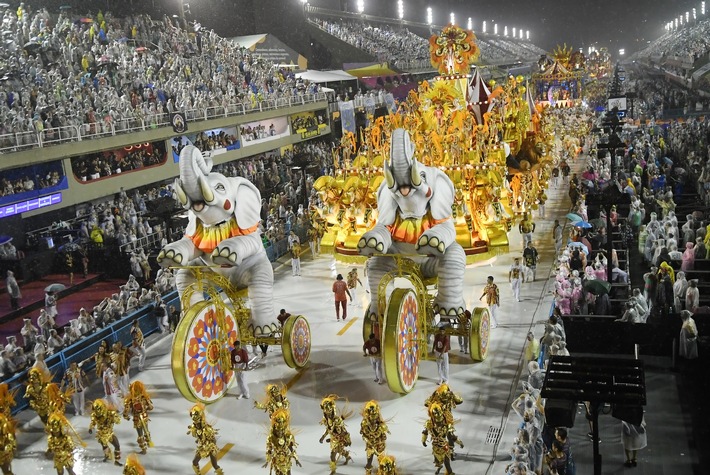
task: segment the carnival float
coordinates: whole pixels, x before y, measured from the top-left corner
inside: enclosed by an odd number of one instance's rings
[[[515,223],[546,200],[544,192],[551,158],[548,153],[552,140],[551,127],[545,127],[546,115],[544,107],[536,105],[523,76],[510,76],[500,84],[484,82],[477,69],[471,68],[479,53],[473,32],[451,25],[430,39],[431,62],[441,74],[431,81],[422,82],[388,117],[369,117],[368,126],[359,130],[359,137],[345,131],[339,146],[333,152],[334,175],[320,177],[314,185],[323,206],[312,210],[312,222],[322,236],[321,244],[324,249],[332,249],[337,259],[348,262],[361,261],[357,247],[362,235],[372,228],[378,219],[377,192],[383,181],[385,157],[389,157],[392,131],[399,128],[407,131],[417,151],[417,159],[422,166],[436,168],[449,177],[454,186],[452,210],[457,243],[463,247],[468,263],[508,250],[508,232]]]

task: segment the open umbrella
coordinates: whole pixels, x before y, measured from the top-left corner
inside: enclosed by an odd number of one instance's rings
[[[611,284],[609,282],[597,279],[589,279],[584,282],[583,287],[586,291],[591,293],[595,295],[599,295],[608,294],[611,288]]]
[[[60,292],[66,289],[66,286],[60,283],[53,283],[44,288],[45,292],[56,292],[54,293]]]
[[[589,222],[581,220],[583,221],[574,222],[573,226],[582,228],[587,229],[592,227],[592,223],[591,225]]]
[[[11,236],[4,235],[0,236],[0,245],[4,245],[4,244],[12,242],[13,238],[12,236]]]
[[[575,248],[577,248],[581,250],[587,255],[589,254],[589,247],[583,243],[581,242],[571,241],[573,242],[568,243],[568,247]]]
[[[573,222],[583,221],[583,218],[580,216],[576,214],[572,213],[569,213],[566,215],[567,219],[568,219]]]

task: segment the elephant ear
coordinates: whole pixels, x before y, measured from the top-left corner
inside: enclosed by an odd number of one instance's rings
[[[437,220],[448,218],[452,216],[452,208],[454,201],[454,196],[455,192],[453,184],[447,175],[443,172],[435,168],[436,177],[432,186],[433,195],[430,201],[430,206],[432,217]]]
[[[258,224],[261,220],[260,214],[261,208],[261,196],[259,190],[248,180],[241,178],[237,178],[236,186],[235,218],[240,229],[248,229]]]

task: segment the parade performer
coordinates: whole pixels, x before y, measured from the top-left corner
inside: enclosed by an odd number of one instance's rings
[[[7,417],[3,414],[0,414],[0,469],[3,475],[13,475],[11,465],[17,446],[15,435],[15,424],[12,418]]]
[[[463,404],[463,399],[452,391],[447,384],[442,384],[436,389],[430,397],[425,400],[425,407],[430,408],[432,404],[438,404],[442,409],[447,422],[451,426],[451,430],[449,438],[449,444],[451,448],[451,459],[455,460],[454,448],[454,444],[457,443],[463,448],[463,444],[455,434],[455,430],[453,414],[453,410],[458,405]]]
[[[273,414],[271,418],[271,425],[267,439],[266,454],[266,462],[262,468],[270,467],[270,474],[279,475],[291,475],[291,470],[292,462],[295,462],[298,467],[302,466],[297,456],[296,451],[297,444],[290,428],[290,412],[286,409],[277,409]]]
[[[121,454],[119,442],[114,432],[114,425],[121,422],[118,412],[111,407],[102,399],[96,399],[92,406],[91,421],[89,427],[89,433],[92,434],[95,427],[97,432],[96,437],[102,448],[104,453],[104,462],[108,461],[111,457],[111,451],[108,445],[110,442],[114,449],[114,464],[121,467]]]
[[[369,356],[371,364],[375,374],[375,379],[373,380],[379,384],[383,384],[385,381],[383,374],[381,352],[381,344],[380,340],[376,338],[375,334],[371,333],[368,340],[363,345],[363,356]]]
[[[85,373],[78,365],[76,361],[72,361],[63,378],[61,387],[62,389],[70,392],[74,408],[75,415],[80,416],[84,415],[85,401],[85,389],[87,386],[88,381]]]
[[[67,390],[66,392],[62,392],[58,384],[53,382],[47,384],[45,390],[47,394],[48,402],[48,408],[50,413],[58,412],[64,415],[66,410],[66,404],[71,402],[71,390]]]
[[[219,467],[217,457],[217,447],[216,440],[218,431],[210,424],[206,420],[204,406],[197,404],[190,411],[192,422],[188,427],[187,435],[191,435],[195,438],[196,444],[196,451],[192,463],[192,467],[195,474],[200,475],[201,471],[199,463],[202,458],[209,457],[216,474],[223,475],[224,473],[221,467]]]
[[[135,320],[132,325],[130,332],[132,337],[133,344],[132,346],[134,350],[138,355],[138,370],[143,371],[144,366],[146,357],[145,344],[144,340],[144,336],[139,324],[139,320]]]
[[[487,276],[487,283],[479,300],[486,298],[486,303],[488,307],[490,316],[493,322],[492,328],[496,328],[498,326],[497,315],[497,311],[499,306],[500,300],[499,290],[497,286],[494,282],[494,276]]]
[[[372,461],[375,455],[377,455],[379,464],[379,457],[385,452],[387,435],[390,433],[385,420],[383,420],[379,404],[376,401],[372,400],[365,404],[362,413],[362,419],[360,433],[365,443],[367,460],[366,467],[366,475],[370,475],[372,468]]]
[[[446,475],[454,475],[451,466],[452,445],[448,441],[453,437],[457,442],[458,439],[453,432],[453,424],[448,423],[445,416],[444,411],[439,403],[432,403],[429,407],[429,418],[422,433],[422,443],[425,448],[427,445],[427,440],[431,440],[434,459],[434,463],[437,468],[437,475],[443,466],[446,468]]]
[[[5,416],[6,419],[10,419],[12,416],[12,409],[16,404],[13,392],[10,391],[7,383],[0,383],[0,414]]]
[[[112,367],[116,375],[121,397],[125,396],[128,392],[130,361],[130,355],[129,348],[123,346],[120,342],[116,342],[113,346],[111,358]]]
[[[378,469],[375,475],[397,475],[399,472],[396,465],[396,459],[392,456],[383,454],[378,456]]]
[[[282,409],[289,410],[290,404],[286,394],[286,387],[275,384],[270,384],[265,387],[266,398],[263,402],[255,401],[254,406],[259,409],[261,409],[268,413],[270,419],[277,410]]]
[[[47,424],[45,429],[48,435],[48,447],[53,456],[54,466],[58,475],[63,475],[65,470],[70,475],[75,475],[73,468],[74,464],[73,451],[75,446],[72,434],[78,439],[76,432],[65,416],[60,413],[56,412],[48,416]]]
[[[516,257],[514,260],[514,264],[511,265],[509,272],[509,284],[510,282],[514,298],[520,303],[520,289],[521,283],[525,282],[523,274],[523,270],[520,264],[520,259]]]
[[[130,454],[127,458],[122,474],[125,475],[145,475],[146,471],[140,462],[136,454]]]
[[[120,398],[120,390],[117,377],[112,367],[106,361],[103,363],[102,378],[102,382],[105,394],[105,400],[113,407],[120,412],[123,410],[123,405]]]
[[[104,362],[110,365],[111,356],[106,340],[102,340],[97,350],[97,353],[93,357],[95,362],[96,374],[97,378],[101,379],[103,374]]]
[[[339,414],[336,405],[337,395],[329,395],[322,399],[320,406],[323,413],[323,417],[320,424],[325,426],[325,431],[319,440],[320,444],[325,440],[330,443],[330,465],[331,473],[335,473],[336,469],[337,459],[341,454],[345,459],[344,465],[352,460],[350,453],[347,449],[351,444],[351,438],[344,421],[346,416]]]
[[[39,368],[32,367],[28,372],[28,383],[24,397],[29,400],[29,405],[37,414],[40,418],[43,424],[46,426],[49,413],[49,402],[48,395],[46,390],[47,386],[46,377]]]
[[[129,387],[129,392],[127,396],[124,400],[124,406],[123,417],[128,421],[132,413],[134,427],[137,432],[137,442],[141,450],[140,454],[145,454],[149,445],[152,445],[152,441],[148,426],[149,417],[147,412],[153,410],[153,404],[151,398],[147,393],[144,384],[140,381],[133,381]]]

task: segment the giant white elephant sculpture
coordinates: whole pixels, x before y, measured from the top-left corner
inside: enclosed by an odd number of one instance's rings
[[[403,129],[395,129],[391,137],[390,160],[385,160],[384,169],[385,179],[380,186],[377,195],[378,220],[374,228],[364,234],[358,244],[359,252],[364,255],[383,254],[409,254],[416,253],[426,257],[422,259],[421,268],[425,277],[439,276],[438,291],[434,304],[434,310],[441,315],[454,316],[463,314],[465,310],[463,295],[463,282],[466,260],[463,248],[456,241],[456,234],[452,214],[452,206],[454,202],[454,186],[448,176],[441,170],[419,164],[415,156],[415,148],[407,131]],[[372,299],[366,317],[376,314],[378,285],[383,275],[396,266],[392,258],[380,256],[371,256],[367,263],[368,277]]]
[[[255,336],[271,333],[275,327],[272,322],[275,315],[273,308],[273,269],[267,257],[258,229],[260,220],[261,198],[259,190],[248,180],[238,177],[226,177],[219,173],[211,172],[212,162],[195,147],[188,144],[180,153],[180,176],[173,185],[180,203],[188,212],[189,221],[183,238],[167,245],[160,252],[157,259],[161,266],[190,266],[201,265],[212,266],[212,270],[226,277],[238,288],[248,287],[251,309],[251,324]],[[180,269],[176,276],[176,288],[181,295],[196,280],[189,269]],[[194,305],[202,296],[194,292],[190,304]]]

